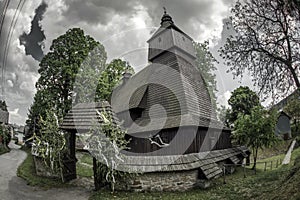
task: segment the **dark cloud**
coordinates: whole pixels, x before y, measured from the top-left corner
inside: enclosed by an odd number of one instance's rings
[[[92,24],[100,24],[98,23],[105,25],[110,21],[112,16],[117,13],[120,14],[127,14],[133,11],[133,6],[135,2],[134,0],[125,0],[127,1],[121,0],[100,0],[102,1],[96,0],[88,0],[84,1],[80,0],[66,0],[65,3],[68,8],[63,14],[67,19],[71,22],[85,21]]]
[[[39,61],[41,60],[44,55],[43,52],[42,48],[42,43],[46,38],[43,31],[41,25],[40,27],[40,22],[43,18],[44,12],[45,14],[48,5],[43,1],[39,7],[35,10],[35,15],[31,23],[31,30],[29,34],[23,33],[20,37],[20,43],[25,46],[26,55],[30,55],[35,59]]]
[[[191,23],[196,22],[209,27],[212,23],[211,14],[218,12],[218,9],[216,1],[206,0],[191,0],[187,1],[177,0],[137,0],[90,0],[86,1],[78,0],[66,0],[65,3],[68,9],[63,14],[69,21],[75,23],[81,21],[91,24],[98,24],[107,25],[112,19],[116,15],[126,16],[130,17],[137,12],[140,5],[146,8],[149,15],[153,24],[147,24],[147,26],[158,26],[161,17],[163,13],[163,7],[167,7],[168,12],[172,15],[177,24],[181,25],[182,28],[195,37],[201,33],[196,33],[195,27],[191,27]],[[232,0],[223,0],[225,4],[231,4]]]

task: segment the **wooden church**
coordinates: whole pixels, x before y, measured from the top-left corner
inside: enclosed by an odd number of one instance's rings
[[[148,55],[149,65],[133,76],[129,73],[124,73],[123,82],[113,91],[110,104],[106,102],[77,105],[68,113],[61,125],[61,129],[71,132],[70,142],[71,156],[73,161],[69,171],[73,173],[69,179],[76,178],[75,134],[89,131],[92,126],[92,119],[99,119],[98,112],[104,109],[109,110],[116,121],[123,121],[122,125],[127,131],[127,139],[130,139],[129,150],[124,151],[124,162],[120,163],[120,169],[140,173],[140,175],[130,180],[119,188],[138,191],[181,191],[197,187],[207,187],[210,179],[218,177],[224,173],[224,164],[240,164],[244,158],[248,157],[250,151],[245,147],[233,147],[230,138],[231,131],[224,127],[222,123],[218,121],[212,105],[207,86],[200,72],[196,67],[196,60],[192,38],[175,25],[171,16],[165,12],[161,20],[161,26],[148,41],[149,45],[149,51]]]
[[[206,84],[200,72],[196,67],[196,57],[192,38],[176,26],[172,19],[172,17],[165,12],[161,20],[161,26],[148,41],[149,45],[148,59],[150,64],[131,78],[129,73],[124,74],[123,82],[113,93],[111,103],[113,109],[121,121],[124,120],[124,125],[128,132],[128,136],[131,140],[129,151],[133,154],[158,155],[173,155],[194,153],[212,150],[224,149],[232,147],[230,140],[230,130],[223,127],[223,124],[217,120]]]

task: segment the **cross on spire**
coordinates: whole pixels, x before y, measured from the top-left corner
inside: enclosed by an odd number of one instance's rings
[[[164,13],[164,14],[168,14],[167,13],[166,7],[163,7]]]

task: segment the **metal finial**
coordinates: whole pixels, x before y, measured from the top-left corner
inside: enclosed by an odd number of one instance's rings
[[[166,7],[163,7],[164,11],[164,14],[168,14],[167,13]]]

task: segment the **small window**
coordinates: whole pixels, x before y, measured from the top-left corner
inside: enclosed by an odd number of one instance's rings
[[[185,41],[185,37],[182,37],[183,41]]]
[[[158,41],[161,42],[161,38],[159,36]]]

